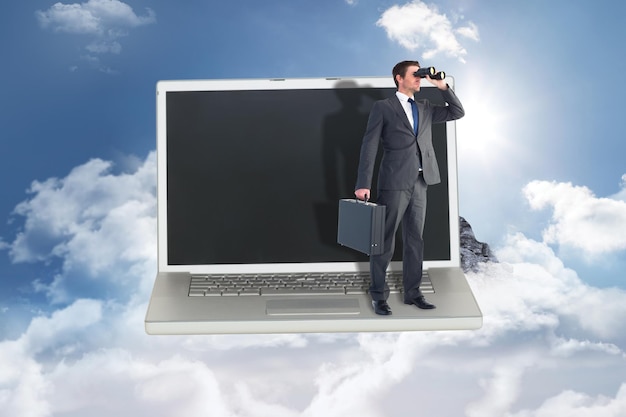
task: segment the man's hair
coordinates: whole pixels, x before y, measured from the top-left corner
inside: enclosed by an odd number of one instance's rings
[[[419,67],[420,65],[418,61],[403,61],[398,63],[394,66],[394,67],[392,71],[393,80],[397,87],[399,86],[397,81],[396,76],[399,75],[403,78],[407,75],[406,74],[408,67],[413,66],[417,66]]]

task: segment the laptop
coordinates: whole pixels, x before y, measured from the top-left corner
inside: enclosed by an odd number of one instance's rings
[[[397,331],[475,329],[482,327],[482,314],[460,267],[460,250],[455,123],[433,125],[433,139],[443,183],[429,187],[427,216],[424,230],[425,248],[423,291],[438,308],[424,311],[402,302],[401,272],[402,244],[398,237],[395,254],[387,274],[392,292],[388,301],[394,313],[390,316],[375,315],[367,289],[369,282],[369,257],[337,243],[338,200],[353,197],[361,142],[372,103],[395,93],[394,81],[389,77],[193,80],[158,81],[156,90],[157,116],[158,271],[144,323],[147,334],[191,334]],[[435,87],[423,86],[418,97],[443,102]]]

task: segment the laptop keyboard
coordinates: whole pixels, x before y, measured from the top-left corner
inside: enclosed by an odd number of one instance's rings
[[[334,274],[312,273],[310,274],[275,274],[241,275],[230,274],[218,275],[192,275],[189,291],[189,296],[229,296],[292,295],[344,295],[367,294],[370,283],[370,273],[352,273]],[[402,272],[388,272],[386,279],[391,293],[402,293]],[[426,294],[435,292],[427,272],[424,271],[420,289],[422,293]]]

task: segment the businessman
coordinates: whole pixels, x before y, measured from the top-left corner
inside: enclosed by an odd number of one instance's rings
[[[370,293],[375,314],[388,315],[392,313],[387,301],[389,289],[386,283],[386,272],[394,252],[395,235],[398,228],[402,223],[403,255],[403,291],[404,302],[422,309],[431,309],[436,307],[425,299],[419,288],[422,277],[423,251],[424,243],[422,238],[427,204],[427,186],[440,183],[440,174],[432,142],[432,123],[443,123],[464,117],[464,108],[445,80],[438,80],[426,77],[428,81],[439,89],[446,105],[435,105],[426,100],[414,100],[414,95],[419,92],[422,79],[414,74],[420,67],[418,61],[402,61],[393,68],[392,75],[397,88],[395,96],[375,102],[371,110],[362,143],[355,194],[358,199],[369,200],[374,167],[378,148],[382,143],[383,154],[379,169],[377,203],[386,206],[386,213],[384,237],[384,254],[370,256],[370,270],[371,276]]]

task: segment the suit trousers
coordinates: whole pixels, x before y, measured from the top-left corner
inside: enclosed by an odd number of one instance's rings
[[[403,284],[405,301],[421,295],[419,288],[422,278],[423,254],[424,247],[423,234],[427,202],[427,186],[421,173],[412,189],[402,190],[378,190],[377,203],[386,206],[386,212],[384,238],[384,253],[370,257],[370,271],[371,277],[370,294],[373,300],[378,301],[387,299],[389,295],[389,288],[386,282],[386,272],[395,250],[395,237],[398,227],[402,223],[403,261]]]

